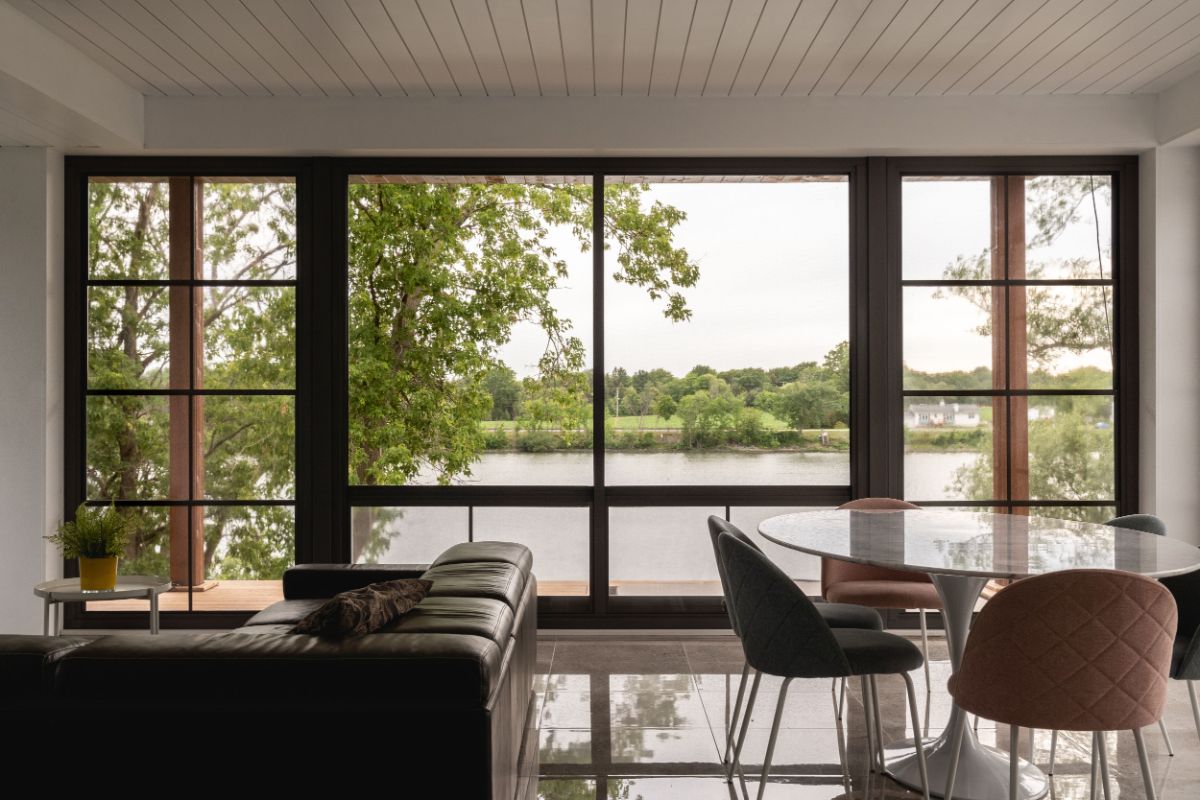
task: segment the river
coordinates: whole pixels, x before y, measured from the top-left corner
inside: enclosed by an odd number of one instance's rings
[[[535,554],[535,571],[542,582],[586,582],[588,573],[588,514],[585,508],[475,508],[470,523],[466,508],[423,507],[404,509],[400,516],[384,524],[391,540],[380,561],[406,563],[432,560],[442,549],[467,538],[468,525],[473,523],[475,540],[501,539],[526,543]],[[717,577],[705,525],[708,514],[724,514],[723,504],[703,507],[610,508],[610,579],[639,587],[621,587],[622,593],[691,593],[711,590]],[[849,456],[843,453],[755,452],[719,452],[699,453],[614,451],[605,456],[609,485],[843,485],[849,483]],[[592,483],[592,455],[588,451],[535,454],[505,451],[484,453],[465,485],[583,485]],[[905,455],[905,496],[917,500],[954,499],[948,490],[955,470],[974,461],[976,453],[914,453]],[[795,578],[812,580],[819,576],[819,559],[769,545],[772,557]],[[752,532],[761,519],[790,509],[775,507],[733,507],[731,521]]]

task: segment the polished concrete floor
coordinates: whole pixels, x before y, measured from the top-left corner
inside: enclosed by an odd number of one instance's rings
[[[731,637],[588,637],[543,635],[539,642],[537,717],[539,729],[539,796],[548,800],[606,800],[725,799],[755,796],[780,680],[764,679],[744,753],[745,780],[725,784],[720,763],[724,724],[742,666],[740,645]],[[830,681],[793,681],[782,723],[766,798],[820,800],[831,798],[919,798],[888,779],[868,772],[860,692],[852,685],[841,729],[835,719]],[[1155,729],[1146,730],[1151,769],[1160,800],[1200,799],[1200,746],[1184,684],[1172,682],[1166,719],[1176,756],[1169,757],[1161,734]],[[1052,790],[1054,799],[1085,800],[1089,795],[1090,734],[1060,734]],[[1127,732],[1108,736],[1112,799],[1146,798],[1132,735]],[[932,639],[932,696],[925,695],[923,673],[913,673],[921,704],[930,703],[930,733],[936,736],[946,724],[950,708],[944,686],[950,671],[943,640]],[[901,679],[879,678],[885,742],[913,737],[913,730]],[[1034,760],[1045,769],[1049,759],[1050,731],[1037,732],[1022,731],[1019,750],[1026,757],[1032,743]],[[980,740],[1007,751],[1009,728],[981,721]],[[840,767],[839,742],[845,742],[848,775]]]

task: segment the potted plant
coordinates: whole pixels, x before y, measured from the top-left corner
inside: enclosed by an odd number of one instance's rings
[[[118,557],[123,552],[128,540],[130,531],[128,518],[117,511],[114,504],[106,508],[90,508],[84,503],[76,509],[74,521],[61,523],[57,529],[57,533],[47,538],[61,547],[65,558],[79,558],[80,586],[81,590],[112,590],[116,586]]]

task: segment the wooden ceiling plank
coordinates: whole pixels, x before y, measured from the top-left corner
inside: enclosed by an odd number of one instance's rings
[[[979,2],[971,4],[950,29],[931,46],[920,62],[896,85],[891,94],[895,96],[910,96],[918,94],[925,85],[965,47],[969,45],[1009,4]]]
[[[676,81],[676,94],[680,96],[697,96],[701,94],[728,14],[732,6],[732,0],[698,0],[689,27],[689,32]]]
[[[247,93],[230,79],[225,73],[210,62],[192,45],[154,15],[139,0],[106,0],[106,5],[114,16],[118,17],[156,50],[183,69],[206,89],[205,93],[226,96],[239,96]],[[151,55],[151,51],[143,51],[148,59]],[[260,87],[256,87],[261,95],[266,92]]]
[[[882,72],[888,67],[911,38],[944,0],[905,0],[896,15],[837,90],[838,95],[861,96]]]
[[[924,95],[941,95],[949,93],[951,89],[974,65],[987,56],[1006,47],[1011,35],[1029,21],[1045,4],[1043,0],[1012,0],[952,56],[921,86],[917,93]],[[954,94],[966,94],[966,90],[959,90]]]
[[[730,94],[737,96],[752,96],[756,94],[781,47],[786,36],[798,16],[803,0],[768,0],[764,6],[731,84]]]
[[[811,43],[784,90],[784,94],[791,96],[808,95],[824,74],[829,64],[843,49],[844,44],[863,16],[870,4],[870,0],[840,0],[830,12]]]
[[[1146,84],[1155,80],[1160,76],[1174,70],[1177,66],[1188,64],[1200,54],[1200,33],[1189,40],[1181,44],[1172,51],[1164,55],[1157,60],[1143,68],[1109,91],[1110,94],[1124,94],[1139,93]]]
[[[382,96],[403,96],[408,92],[383,57],[380,51],[368,34],[363,23],[346,0],[327,0],[313,6],[338,44],[329,46],[334,51],[344,51],[351,61],[356,72],[368,81],[371,91],[363,92],[368,95],[375,94]],[[343,63],[339,68],[339,72],[350,65]]]
[[[560,32],[557,9],[554,0],[523,0],[521,6],[542,94],[546,96],[565,96],[567,92],[566,76],[562,38]]]
[[[203,31],[251,73],[275,95],[325,96],[324,91],[300,65],[245,7],[239,0],[207,0],[203,2],[184,2],[177,4],[171,0],[162,0],[162,5],[152,7],[166,18],[170,8],[188,19],[199,29]]]
[[[1114,0],[1080,0],[1048,24],[1041,19],[1034,29],[1038,32],[1016,51],[1006,50],[1007,60],[977,88],[973,89],[971,93],[996,94],[1017,94],[1040,78],[1042,73],[1037,70],[1037,65],[1046,55],[1085,25]]]
[[[417,7],[460,91],[463,96],[485,96],[490,94],[480,67],[467,40],[453,4],[447,0],[418,0]],[[508,94],[507,77],[502,71],[493,77],[493,83],[500,94]]]
[[[728,96],[739,68],[746,54],[759,19],[765,6],[765,0],[733,0],[732,6],[725,21],[722,33],[717,45],[702,92],[706,96]]]
[[[380,0],[346,0],[348,7],[363,29],[379,56],[387,66],[389,71],[408,96],[432,96],[433,92],[408,48]]]
[[[620,94],[622,80],[625,44],[625,2],[600,2],[592,5],[592,14],[594,65],[594,81],[595,91],[598,96],[614,96]]]
[[[236,13],[237,5],[243,5],[258,24],[250,40],[254,46],[271,38],[299,68],[313,82],[328,96],[350,96],[352,92],[294,21],[274,0],[226,0],[218,8],[222,14],[229,12]],[[295,4],[286,4],[290,8],[294,8]]]
[[[956,95],[971,94],[999,71],[1015,56],[1031,45],[1038,36],[1068,13],[1081,0],[1048,0],[1032,16],[1016,28],[995,48],[983,56],[957,79],[947,92]]]
[[[1173,66],[1196,52],[1197,40],[1200,35],[1200,16],[1197,16],[1123,62],[1111,72],[1085,88],[1084,93],[1090,94],[1107,93],[1123,93],[1131,91],[1159,73],[1149,71],[1162,59],[1177,58],[1169,66]]]
[[[489,96],[510,96],[515,94],[509,71],[486,0],[453,0],[452,7],[468,48]]]
[[[342,18],[341,27],[349,29],[357,24],[343,2],[322,2],[320,11],[310,0],[295,0],[295,2],[280,4],[281,9],[346,88],[355,96],[380,96],[380,90],[359,64],[355,56],[349,49],[349,43],[342,41],[329,22],[330,17],[338,16]]]
[[[558,0],[557,5],[562,41],[562,46],[568,95],[577,96],[592,96],[596,93],[592,66],[593,59],[592,3],[588,0]]]
[[[148,33],[159,30],[150,20],[158,24],[165,33],[155,33],[156,38],[162,35],[163,41],[172,42],[168,32],[196,55],[195,71],[206,63],[217,73],[244,95],[255,96],[269,96],[276,93],[295,94],[294,90],[254,53],[254,58],[268,78],[255,73],[248,64],[236,57],[211,34],[169,0],[117,0],[113,5],[117,10],[142,19],[135,9],[141,9],[150,19],[144,21]],[[176,52],[177,57],[183,57],[184,53]]]
[[[414,0],[381,0],[395,30],[407,48],[432,92],[436,96],[459,96],[463,93],[454,74],[450,71],[431,32]]]
[[[189,93],[126,45],[118,40],[65,0],[16,0],[12,5],[69,42],[145,94],[158,95],[185,95]]]
[[[1152,79],[1133,91],[1140,94],[1157,94],[1170,87],[1180,81],[1190,77],[1200,71],[1200,54],[1191,57],[1171,69]]]
[[[837,94],[867,55],[890,27],[906,6],[902,3],[873,0],[845,40],[840,50],[828,64],[823,74],[810,91],[811,95],[831,96]]]
[[[628,4],[625,32],[622,95],[649,96],[651,76],[662,6],[661,0],[647,0]]]
[[[929,52],[953,27],[968,9],[966,4],[942,0],[927,15],[866,87],[862,94],[870,96],[889,96],[901,82],[916,69]]]
[[[519,96],[539,96],[541,92],[540,82],[522,12],[520,0],[485,0],[485,7],[496,36],[514,93]]]
[[[655,44],[649,92],[651,96],[674,96],[679,83],[692,25],[697,6],[697,0],[662,0],[657,39]]]
[[[1140,20],[1140,24],[1122,30],[1122,36],[1119,42],[1110,41],[1104,50],[1094,53],[1089,64],[1070,79],[1055,88],[1054,93],[1074,94],[1083,92],[1092,84],[1144,48],[1154,43],[1194,17],[1200,9],[1193,0],[1188,0],[1181,4],[1177,3],[1164,13],[1160,7],[1156,9],[1155,18],[1147,24],[1147,20]]]

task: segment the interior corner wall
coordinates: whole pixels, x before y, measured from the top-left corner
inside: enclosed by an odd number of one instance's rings
[[[1141,398],[1141,510],[1162,516],[1173,536],[1200,544],[1200,529],[1193,522],[1200,518],[1200,491],[1196,488],[1200,472],[1200,250],[1200,147],[1159,147],[1140,156],[1141,199],[1139,245],[1140,264],[1139,287]]]
[[[59,560],[44,538],[61,518],[62,477],[63,353],[62,154],[43,148],[2,148],[0,153],[0,344],[0,487],[0,633],[40,633],[43,607],[32,591],[35,584],[59,573]]]

